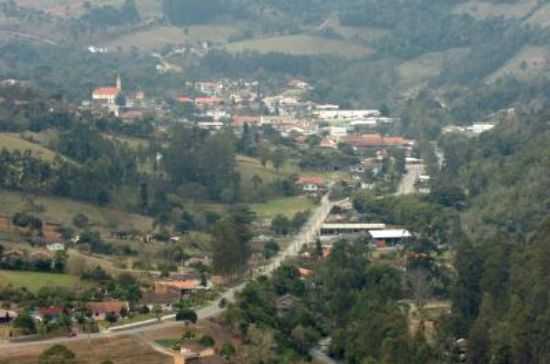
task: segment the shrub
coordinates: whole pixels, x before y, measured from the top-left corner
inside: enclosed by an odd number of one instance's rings
[[[177,312],[176,317],[176,321],[188,321],[194,323],[196,323],[198,319],[196,312],[190,309],[181,309]]]

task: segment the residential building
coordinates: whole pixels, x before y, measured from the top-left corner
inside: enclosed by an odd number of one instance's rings
[[[297,180],[296,184],[302,188],[303,192],[310,193],[316,193],[321,191],[325,189],[325,182],[323,178],[321,177],[317,177],[313,176],[311,177],[307,177],[303,176],[305,177],[301,177]]]
[[[86,307],[91,313],[94,320],[98,321],[102,321],[106,319],[107,315],[112,314],[110,315],[120,316],[121,312],[125,310],[127,311],[129,308],[128,302],[119,301],[115,300],[110,300],[112,301],[96,302],[87,303]]]

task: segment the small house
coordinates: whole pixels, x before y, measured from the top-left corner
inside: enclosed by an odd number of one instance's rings
[[[313,176],[311,177],[301,177],[297,180],[296,184],[302,188],[303,192],[310,193],[317,193],[325,189],[325,182],[323,178],[321,177],[317,177]]]
[[[117,317],[121,315],[121,313],[128,310],[129,306],[127,302],[112,300],[113,301],[95,302],[87,303],[86,307],[91,313],[93,318],[97,321],[102,321],[106,319],[107,315],[114,315]]]

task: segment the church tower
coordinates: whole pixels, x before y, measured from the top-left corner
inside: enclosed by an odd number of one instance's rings
[[[116,84],[116,88],[120,91],[122,91],[122,83],[120,75],[121,74],[117,74]]]

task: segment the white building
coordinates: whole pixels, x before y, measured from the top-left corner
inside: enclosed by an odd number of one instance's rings
[[[334,120],[341,121],[346,121],[357,119],[367,118],[372,117],[377,117],[381,115],[380,111],[376,110],[319,110],[314,113],[314,115],[323,120],[328,121]]]
[[[58,252],[66,250],[64,244],[58,243],[55,243],[47,245],[47,250],[51,252]]]

